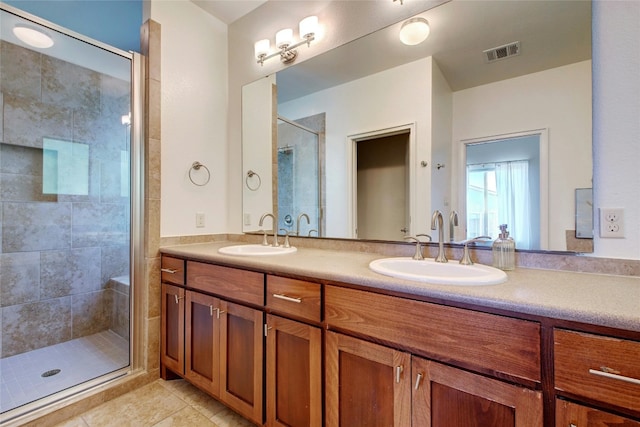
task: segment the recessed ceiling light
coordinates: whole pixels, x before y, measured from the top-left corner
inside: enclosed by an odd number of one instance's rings
[[[400,40],[406,45],[416,45],[426,40],[430,32],[430,28],[427,20],[421,17],[416,17],[408,20],[403,23],[400,32]]]
[[[43,31],[32,26],[21,24],[17,24],[13,29],[14,35],[23,42],[33,47],[40,48],[48,48],[53,46],[54,42],[52,38],[47,34]]]

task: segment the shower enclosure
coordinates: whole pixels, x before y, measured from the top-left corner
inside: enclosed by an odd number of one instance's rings
[[[130,316],[132,231],[131,218],[137,211],[131,202],[132,154],[132,63],[134,55],[83,38],[5,5],[1,5],[0,75],[0,366],[0,410],[3,420],[8,420],[63,397],[127,372],[130,364]],[[55,42],[51,48],[34,48],[16,37],[13,28],[27,28],[47,34]]]
[[[292,121],[281,116],[278,117],[277,144],[277,195],[278,227],[288,231],[291,236],[299,232],[301,236],[322,236],[323,231],[322,204],[322,145],[324,133],[324,114]],[[306,213],[307,218],[299,216]]]

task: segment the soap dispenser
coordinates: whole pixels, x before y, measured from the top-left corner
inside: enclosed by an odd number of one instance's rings
[[[509,232],[507,230],[507,224],[503,224],[499,226],[500,232],[499,237],[494,241],[492,246],[493,260],[493,266],[502,270],[515,270],[515,241],[509,236]]]

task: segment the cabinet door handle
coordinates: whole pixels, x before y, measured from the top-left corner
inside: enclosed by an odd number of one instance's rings
[[[169,273],[170,274],[174,274],[178,272],[180,270],[175,269],[165,268],[161,268],[161,272]]]
[[[638,379],[621,375],[618,373],[612,373],[615,372],[619,372],[609,368],[605,367],[601,367],[601,370],[589,369],[589,373],[592,374],[604,377],[621,381],[628,382],[633,384],[640,385],[640,379]]]
[[[416,379],[415,386],[415,390],[418,390],[423,377],[423,373],[418,373]]]
[[[400,383],[401,377],[401,375],[403,371],[403,367],[404,366],[400,365],[396,367],[396,383]]]
[[[185,297],[181,296],[180,297],[176,294],[174,294],[175,299],[175,303],[178,304],[179,304],[179,300]]]
[[[272,327],[270,327],[266,324],[264,324],[264,335],[266,338],[268,334],[268,330],[272,329]]]
[[[291,302],[300,303],[302,302],[302,298],[296,297],[292,297],[282,294],[273,294],[273,297],[279,299],[280,299]]]

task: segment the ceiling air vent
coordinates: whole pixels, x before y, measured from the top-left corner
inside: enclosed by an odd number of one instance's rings
[[[489,63],[497,61],[508,58],[508,57],[515,56],[520,54],[520,42],[516,41],[508,44],[485,50],[483,52],[485,56],[485,62]]]

